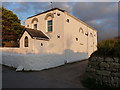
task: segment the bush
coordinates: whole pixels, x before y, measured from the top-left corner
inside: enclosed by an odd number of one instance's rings
[[[107,56],[113,56],[120,57],[120,38],[116,38],[114,39],[106,40],[102,41],[99,43],[98,44],[97,48],[98,46],[98,50],[91,55]]]

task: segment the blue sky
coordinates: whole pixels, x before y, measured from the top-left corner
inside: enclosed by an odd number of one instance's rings
[[[69,13],[83,21],[88,24],[94,28],[98,31],[98,38],[99,42],[101,40],[110,38],[115,37],[118,35],[118,3],[116,2],[53,2],[53,7],[60,8],[65,10]],[[45,11],[49,9],[50,9],[50,3],[48,2],[3,2],[2,4],[5,8],[14,12],[18,17],[21,21],[22,24],[24,24],[24,22],[26,19],[26,18],[34,15]]]

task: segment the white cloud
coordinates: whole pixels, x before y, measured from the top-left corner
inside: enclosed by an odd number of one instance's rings
[[[112,37],[117,36],[118,30],[118,21],[117,23],[118,19],[117,15],[118,11],[118,7],[117,3],[113,2],[115,3],[107,2],[105,3],[101,2],[103,3],[93,2],[95,3],[90,2],[86,3],[82,2],[70,2],[72,3],[64,2],[53,2],[53,6],[57,8],[65,9],[67,11],[81,20],[87,23],[94,28],[98,30],[99,34],[97,35],[99,36],[98,39],[108,38]],[[37,14],[47,10],[50,9],[50,2],[38,2],[40,3],[34,2],[21,2],[17,3],[19,4],[17,8],[14,8],[15,13],[16,12],[20,14],[21,12],[23,16],[20,17],[24,17],[25,13],[27,18],[28,16],[29,18],[29,16]],[[10,5],[12,4],[7,3]],[[29,12],[30,10],[31,12],[31,13]],[[24,20],[23,18],[21,19]],[[8,6],[7,4],[6,6]],[[14,7],[14,5],[12,6]]]

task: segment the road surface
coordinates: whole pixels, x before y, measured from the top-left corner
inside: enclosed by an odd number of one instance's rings
[[[4,66],[2,66],[2,88],[84,88],[80,82],[80,78],[82,78],[81,76],[83,75],[87,66],[88,62],[88,60],[86,60],[84,61],[78,62],[70,64],[66,64],[62,66],[54,68],[44,70],[40,71],[28,72],[16,72],[15,69]]]

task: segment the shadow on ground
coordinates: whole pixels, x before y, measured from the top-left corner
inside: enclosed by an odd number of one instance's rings
[[[80,80],[81,77],[84,73],[88,63],[88,60],[83,60],[85,61],[75,62],[77,63],[66,64],[62,66],[54,68],[44,70],[40,71],[28,72],[16,72],[15,69],[4,66],[2,66],[2,88],[84,88],[81,83]]]

